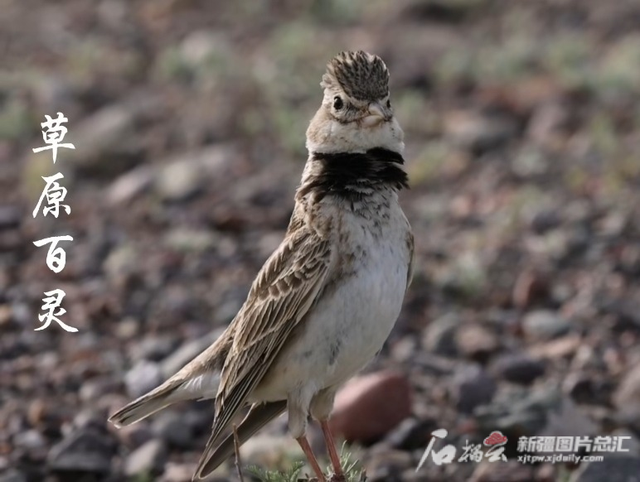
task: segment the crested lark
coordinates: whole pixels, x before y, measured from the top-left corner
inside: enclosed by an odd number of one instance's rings
[[[326,479],[305,437],[309,414],[321,424],[334,472],[331,480],[345,480],[328,422],[337,389],[377,355],[398,317],[411,274],[413,237],[410,226],[398,202],[398,191],[408,186],[403,166],[403,132],[395,119],[389,99],[388,70],[379,57],[360,51],[341,53],[330,62],[321,82],[324,98],[307,131],[308,158],[295,199],[295,206],[284,241],[262,267],[239,313],[216,342],[159,387],[127,405],[109,419],[118,426],[134,423],[179,400],[215,398],[215,418],[211,435],[193,478],[204,478],[234,452],[233,435],[222,436],[244,406],[252,405],[236,432],[241,444],[268,422],[287,410],[290,433],[300,444],[320,482]]]

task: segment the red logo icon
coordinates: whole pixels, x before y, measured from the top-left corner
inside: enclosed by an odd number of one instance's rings
[[[507,441],[507,437],[503,435],[500,431],[493,431],[488,437],[484,439],[483,444],[488,447],[499,445],[504,445]]]

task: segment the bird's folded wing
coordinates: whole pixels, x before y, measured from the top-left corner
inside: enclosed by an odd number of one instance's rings
[[[210,473],[234,453],[235,446],[234,437],[237,433],[238,442],[240,445],[247,441],[254,434],[269,422],[283,413],[286,408],[287,402],[283,400],[282,401],[262,403],[253,405],[247,415],[237,427],[235,434],[232,432],[220,443],[216,445],[214,450],[210,452],[205,465],[201,469],[203,474],[205,475]]]
[[[289,235],[264,265],[253,284],[247,300],[229,328],[233,330],[233,343],[225,363],[216,401],[216,415],[213,426],[213,431],[198,466],[196,477],[202,478],[215,468],[207,463],[215,449],[217,440],[234,417],[245,404],[248,397],[265,375],[286,341],[291,332],[317,300],[326,280],[331,260],[331,243],[306,227],[302,227]]]

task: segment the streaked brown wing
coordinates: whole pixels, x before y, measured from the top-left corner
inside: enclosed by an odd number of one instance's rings
[[[245,404],[248,396],[265,375],[291,332],[315,302],[325,282],[331,257],[330,243],[311,230],[303,227],[290,235],[264,265],[253,285],[245,303],[230,327],[234,340],[225,363],[216,400],[216,415],[211,436],[199,464],[196,477],[205,477],[204,468],[208,471],[215,469],[208,462],[214,451],[217,440],[228,425]]]

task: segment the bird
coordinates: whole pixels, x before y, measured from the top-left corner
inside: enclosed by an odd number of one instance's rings
[[[331,482],[345,481],[345,476],[328,422],[337,390],[375,358],[384,345],[399,315],[412,275],[414,240],[412,229],[399,203],[399,191],[408,188],[408,176],[404,168],[404,135],[390,103],[389,72],[381,57],[364,51],[343,51],[330,60],[322,79],[323,99],[306,132],[308,156],[294,199],[294,207],[284,239],[259,271],[239,312],[215,342],[158,387],[125,406],[108,419],[119,428],[138,421],[174,403],[186,400],[214,400],[215,412],[212,431],[192,480],[202,480],[233,454],[235,445],[243,443],[270,421],[287,411],[289,433],[298,442],[319,482],[328,481],[305,435],[310,418],[320,423],[331,465]],[[247,406],[249,410],[238,426],[235,422]]]

